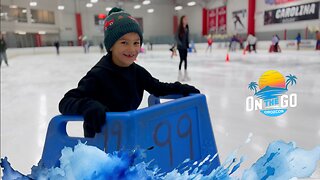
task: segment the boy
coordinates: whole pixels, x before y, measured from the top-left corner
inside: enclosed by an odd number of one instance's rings
[[[177,82],[173,83],[163,83],[152,77],[150,73],[142,67],[134,63],[134,61],[138,55],[143,39],[141,28],[136,20],[129,14],[118,8],[113,8],[109,13],[105,23],[104,32],[105,36],[104,41],[105,47],[108,53],[80,80],[78,87],[67,92],[59,104],[59,109],[61,113],[65,115],[80,114],[84,116],[84,121],[83,125],[85,137],[94,137],[95,133],[99,133],[106,120],[105,112],[120,112],[134,110],[138,108],[142,100],[144,90],[156,96],[161,96],[171,94],[182,94],[185,96],[191,93],[201,93],[195,87]]]

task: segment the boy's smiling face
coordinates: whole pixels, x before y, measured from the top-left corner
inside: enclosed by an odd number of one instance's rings
[[[133,32],[132,33],[128,33],[123,36],[115,42],[115,43],[110,50],[112,51],[112,57],[113,63],[120,67],[127,67],[131,65],[137,57],[139,52],[140,52],[140,38],[138,34]]]

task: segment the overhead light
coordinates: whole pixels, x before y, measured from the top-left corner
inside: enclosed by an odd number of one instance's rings
[[[9,8],[14,9],[16,9],[18,6],[14,4],[13,4],[9,6]]]
[[[194,1],[190,1],[192,2],[188,2],[187,6],[188,4],[188,6],[192,6],[196,5],[196,2]]]
[[[97,3],[99,1],[97,0],[92,0],[89,2],[93,3]]]
[[[59,5],[58,8],[58,10],[64,10],[65,7],[63,5]]]
[[[37,2],[33,1],[32,1],[28,4],[31,6],[37,6]]]
[[[39,34],[43,35],[47,33],[44,31],[39,31],[38,34]]]
[[[154,9],[148,9],[147,12],[149,13],[153,13],[154,11]]]
[[[10,3],[9,8],[16,9],[18,7],[14,2],[14,0],[11,0],[11,5]]]
[[[25,35],[27,33],[23,31],[16,31],[14,32],[20,35]]]
[[[4,13],[0,13],[0,16],[7,16],[7,13],[5,11]]]
[[[104,10],[109,11],[113,8],[109,7],[105,7],[107,8]]]
[[[22,9],[22,13],[27,13],[27,9]]]
[[[89,7],[93,7],[93,4],[92,3],[88,3],[87,2],[86,7],[91,8]]]
[[[145,0],[141,3],[144,5],[146,5],[150,4],[150,0]]]
[[[135,4],[134,9],[138,9],[141,8],[141,5],[136,5]]]
[[[181,6],[176,6],[175,9],[176,10],[178,11],[183,9],[183,7]]]

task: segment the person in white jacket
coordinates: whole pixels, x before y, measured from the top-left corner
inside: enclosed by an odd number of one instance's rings
[[[257,38],[251,34],[249,34],[247,38],[247,42],[249,47],[248,49],[251,54],[252,49],[254,51],[255,51],[256,54],[256,48]]]
[[[273,52],[281,52],[281,50],[279,44],[280,39],[277,34],[274,34],[272,38]]]

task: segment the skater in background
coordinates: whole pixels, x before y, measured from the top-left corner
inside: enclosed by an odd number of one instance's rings
[[[318,31],[316,31],[316,50],[320,50],[320,32]]]
[[[297,45],[297,50],[300,50],[301,36],[301,35],[299,32],[296,37]]]
[[[101,59],[80,81],[77,88],[72,89],[65,94],[59,104],[59,110],[64,115],[74,115],[78,114],[83,115],[84,119],[83,127],[85,137],[94,137],[96,133],[100,133],[102,127],[107,121],[105,112],[122,112],[136,110],[139,106],[143,98],[144,90],[158,97],[171,94],[181,94],[186,96],[192,93],[200,93],[199,90],[192,86],[178,82],[172,83],[164,83],[155,78],[145,69],[134,62],[138,56],[143,40],[142,31],[139,24],[131,15],[119,8],[113,8],[109,13],[105,21],[114,23],[105,23],[104,31],[104,43],[107,53]]]
[[[276,44],[278,43],[278,38],[274,35],[273,35],[271,40],[271,44],[272,43],[270,48],[269,51],[270,52],[277,52]]]
[[[99,45],[100,51],[100,53],[104,53],[104,46],[102,42],[101,41]]]
[[[2,60],[4,60],[7,66],[9,66],[8,64],[7,53],[6,55],[7,45],[2,34],[0,34],[0,66],[1,68]]]
[[[192,39],[191,41],[190,45],[191,43],[190,47],[191,51],[190,52],[196,53],[197,52],[194,41]]]
[[[280,51],[279,46],[279,41],[280,41],[279,37],[275,34],[274,36],[273,34],[272,41],[272,51],[270,52],[279,52]]]
[[[276,46],[278,50],[278,52],[281,52],[281,49],[279,44],[280,42],[280,38],[277,33],[276,36],[278,40],[278,42]]]
[[[148,50],[152,51],[153,46],[152,48],[152,42],[150,41],[146,43],[147,49]]]
[[[213,39],[211,35],[208,35],[207,40],[207,45],[208,45],[206,49],[206,53],[208,50],[209,48],[210,50],[210,54],[212,51],[212,49]]]
[[[88,39],[87,36],[83,36],[82,39],[82,44],[85,55],[87,53],[89,53],[90,44]]]
[[[84,53],[89,53],[89,49],[90,45],[89,41],[84,41],[83,43]]]
[[[256,54],[256,47],[257,39],[254,35],[250,34],[249,34],[247,38],[248,48],[248,50],[251,54],[251,51],[254,51]]]
[[[61,54],[60,53],[59,49],[60,45],[59,41],[55,41],[54,43],[54,47],[55,45],[57,55]]]
[[[87,53],[89,53],[89,49],[90,45],[88,37],[85,35],[84,36],[80,36],[80,37],[82,40],[82,44],[84,51],[85,55]]]
[[[237,37],[235,36],[237,35],[233,35],[231,39],[230,38],[229,49],[231,51],[235,51],[236,49],[237,43],[239,43],[239,41]]]
[[[238,34],[237,33],[236,37],[238,40],[239,45],[241,50],[244,49],[243,42],[243,38]]]
[[[172,60],[173,56],[177,56],[177,51],[176,53],[177,48],[175,42],[170,49],[171,53],[171,58]]]
[[[190,80],[187,70],[187,57],[189,45],[189,29],[187,17],[184,15],[180,18],[180,22],[178,27],[178,31],[176,35],[177,47],[177,48],[179,52],[180,59],[179,68],[178,81]],[[184,75],[182,75],[181,68],[183,62],[184,64]]]
[[[153,45],[151,41],[150,42],[150,51],[152,51],[152,45]]]

